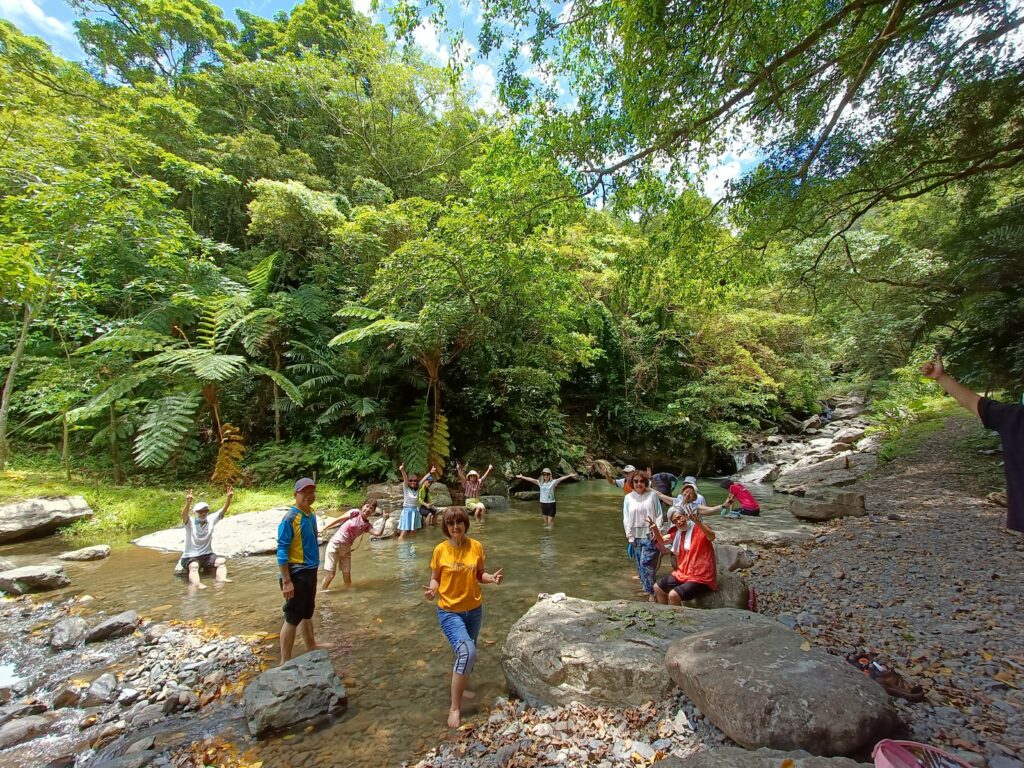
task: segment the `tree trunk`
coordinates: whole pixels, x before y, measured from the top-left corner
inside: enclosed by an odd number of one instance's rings
[[[273,390],[273,401],[275,432],[275,442],[281,442],[282,438],[281,429],[280,396],[280,390],[276,382],[272,382]],[[281,365],[281,356],[279,350],[275,347],[274,351],[275,363],[275,371],[280,373]]]
[[[66,480],[70,482],[71,478],[70,452],[69,445],[69,433],[68,412],[66,408],[63,413],[62,426],[62,462],[64,467]]]
[[[123,482],[124,479],[122,471],[119,444],[117,439],[116,420],[116,413],[115,404],[111,403],[108,410],[109,414],[109,425],[111,456],[113,465],[114,481],[119,484]]]
[[[9,370],[6,378],[2,395],[0,399],[0,472],[4,469],[9,454],[7,442],[7,429],[9,409],[14,388],[15,377],[22,358],[29,328],[34,319],[34,314],[30,303],[25,303],[21,330],[12,356]]]

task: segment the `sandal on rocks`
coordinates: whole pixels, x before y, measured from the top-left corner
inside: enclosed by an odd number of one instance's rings
[[[846,655],[846,660],[880,684],[890,696],[899,697],[912,702],[919,702],[924,700],[925,696],[923,689],[920,685],[910,683],[897,672],[874,658],[875,654],[865,652]]]

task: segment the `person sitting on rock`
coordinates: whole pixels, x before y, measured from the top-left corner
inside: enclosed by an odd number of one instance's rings
[[[430,488],[434,481],[434,476],[437,471],[435,467],[431,467],[431,469],[427,476],[420,481],[417,496],[418,508],[422,525],[435,525],[438,508],[430,503],[429,492]]]
[[[539,500],[544,521],[543,525],[547,528],[553,528],[556,511],[555,490],[556,486],[565,480],[578,477],[573,473],[552,479],[552,471],[548,468],[544,468],[539,479],[532,478],[519,474],[515,478],[538,486],[540,491]]]
[[[398,466],[403,479],[403,504],[399,524],[399,540],[414,536],[417,529],[423,525],[419,509],[419,488],[420,478],[414,473],[407,476],[404,463]],[[432,473],[437,470],[433,466],[426,479],[433,481]]]
[[[378,500],[372,499],[364,503],[361,508],[351,510],[345,515],[325,526],[324,533],[337,526],[338,530],[329,540],[325,552],[324,576],[321,589],[326,592],[335,577],[339,565],[342,572],[343,582],[346,587],[352,585],[351,570],[351,558],[352,546],[359,537],[372,529],[370,519],[376,511]],[[370,534],[379,536],[382,532],[388,516],[381,512],[381,531]]]
[[[721,481],[720,486],[728,491],[728,495],[722,506],[730,510],[734,502],[739,504],[739,514],[750,516],[760,516],[760,510],[759,504],[747,488],[738,482],[733,482],[727,478]]]
[[[215,573],[215,580],[220,583],[231,582],[227,577],[226,558],[216,555],[213,550],[212,539],[215,526],[227,512],[233,499],[233,488],[228,486],[224,506],[211,515],[209,505],[201,500],[193,506],[193,490],[188,488],[182,512],[182,517],[185,533],[185,548],[174,572],[187,574],[189,583],[193,588],[206,589],[200,579],[200,572]]]
[[[1024,532],[1024,405],[1016,403],[1000,403],[979,395],[954,379],[945,372],[941,356],[937,353],[934,360],[924,363],[921,368],[922,374],[935,381],[963,407],[980,418],[983,425],[988,429],[997,431],[1001,438],[1004,463],[1004,470],[1007,487],[1007,512],[1006,527],[1008,531]]]
[[[463,473],[461,463],[457,462],[456,466],[459,479],[463,489],[466,509],[472,513],[477,520],[483,520],[486,512],[486,507],[482,502],[480,498],[483,485],[493,468],[490,464],[482,476],[475,470],[471,470],[467,473]]]
[[[677,606],[708,592],[717,590],[717,563],[713,542],[715,538],[715,532],[704,523],[700,513],[696,511],[684,511],[678,507],[674,507],[669,511],[673,526],[667,533],[667,542],[660,529],[660,525],[653,519],[648,520],[649,530],[656,547],[662,552],[674,554],[676,558],[675,568],[670,574],[659,580],[654,589],[654,601],[660,604],[671,604]]]

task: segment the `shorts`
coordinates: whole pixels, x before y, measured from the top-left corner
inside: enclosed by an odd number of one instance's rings
[[[748,516],[759,516],[761,511],[759,508],[753,509],[740,508],[739,512],[743,515]]]
[[[437,508],[431,505],[420,505],[419,512],[422,519],[428,516],[433,515],[437,513]]]
[[[475,498],[465,498],[465,507],[470,511],[474,511],[477,505],[482,503],[479,498],[473,497]]]
[[[351,558],[352,544],[340,542],[334,546],[328,545],[325,551],[325,563],[324,568],[327,573],[334,573],[337,569],[339,565],[342,572],[346,574],[351,574]]]
[[[540,503],[542,515],[552,518],[556,516],[556,502],[542,502]]]
[[[658,581],[658,585],[663,592],[668,593],[675,590],[682,600],[691,600],[712,590],[709,585],[697,582],[682,582],[675,578],[672,574],[669,574]]]
[[[314,613],[317,584],[317,569],[313,568],[291,571],[291,578],[294,589],[293,598],[285,600],[283,611],[286,623],[296,626],[303,620],[311,619]],[[283,580],[281,584],[283,590]]]
[[[197,562],[201,572],[206,573],[212,572],[216,570],[216,561],[219,556],[213,553],[189,557],[182,556],[179,561],[175,570],[175,574],[180,575],[188,573],[190,563]]]
[[[401,513],[398,527],[399,531],[414,531],[422,527],[422,521],[417,507],[403,507]]]

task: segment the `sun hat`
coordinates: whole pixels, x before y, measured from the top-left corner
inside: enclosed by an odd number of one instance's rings
[[[543,468],[541,474],[552,474],[550,468]]]
[[[623,468],[623,472],[625,473],[634,472],[636,471],[636,467],[630,464],[628,464]]]
[[[479,473],[475,470],[471,470],[467,473],[467,477],[472,476],[479,476]]]
[[[194,505],[193,510],[194,513],[197,513],[205,511],[209,512],[209,504],[205,502],[200,501]]]
[[[683,481],[683,487],[692,486],[695,492],[699,492],[698,491],[697,481],[695,477],[691,476],[686,476]]]
[[[294,488],[294,492],[297,493],[309,487],[316,487],[316,484],[311,478],[305,477],[296,481]]]

